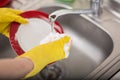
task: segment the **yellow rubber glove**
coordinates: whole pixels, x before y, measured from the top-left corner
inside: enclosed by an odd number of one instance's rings
[[[34,67],[32,71],[25,76],[25,78],[27,78],[35,75],[39,72],[47,65],[56,61],[66,58],[66,53],[64,49],[66,45],[68,45],[71,41],[70,37],[69,36],[65,36],[61,38],[52,42],[46,43],[47,44],[42,44],[38,46],[35,47],[29,51],[18,57],[17,58],[25,57],[31,60],[32,60],[32,61],[34,65]],[[70,48],[69,46],[68,50],[68,52]]]
[[[22,11],[9,8],[0,8],[0,33],[4,34],[5,36],[9,37],[8,33],[9,35],[9,24],[14,21],[20,23],[27,23],[27,20],[23,18],[20,16],[19,15]]]

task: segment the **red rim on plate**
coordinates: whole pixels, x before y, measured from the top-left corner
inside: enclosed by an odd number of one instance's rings
[[[0,0],[0,7],[2,7],[6,5],[11,1],[9,0]]]
[[[24,53],[23,49],[21,48],[18,42],[15,38],[15,35],[20,25],[20,24],[16,22],[12,22],[11,25],[10,30],[10,34],[9,32],[10,36],[10,41],[11,45],[18,55],[20,55]],[[25,18],[29,19],[30,18],[39,18],[44,20],[48,22],[49,24],[48,16],[49,15],[43,12],[37,11],[28,11],[26,12],[25,12],[21,14],[20,15]],[[61,34],[64,33],[63,30],[63,29],[59,24],[58,22],[55,22],[55,26],[54,26],[56,31]]]

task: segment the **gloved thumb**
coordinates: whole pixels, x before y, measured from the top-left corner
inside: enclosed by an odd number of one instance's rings
[[[54,42],[61,44],[59,45],[62,47],[66,46],[64,45],[70,43],[71,39],[69,36],[65,36],[60,39]]]

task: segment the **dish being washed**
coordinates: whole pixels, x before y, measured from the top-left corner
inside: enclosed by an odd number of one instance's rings
[[[40,44],[40,41],[46,37],[51,31],[51,24],[49,23],[48,14],[47,14],[43,12],[37,11],[28,11],[26,12],[25,12],[21,14],[20,15],[28,20],[28,23],[26,24],[20,24],[16,22],[14,22],[11,24],[10,31],[10,39],[11,45],[18,55],[20,55],[36,46]],[[60,23],[55,22],[54,28],[56,32],[61,33],[59,34],[63,33],[63,29],[62,28],[59,24]]]

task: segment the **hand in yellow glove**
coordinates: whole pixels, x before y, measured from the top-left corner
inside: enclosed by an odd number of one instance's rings
[[[9,8],[0,8],[0,33],[4,34],[5,36],[9,37],[8,32],[9,34],[9,24],[14,21],[20,23],[27,23],[27,20],[23,18],[20,16],[19,15],[22,11]]]
[[[33,62],[34,66],[33,70],[24,77],[27,78],[35,75],[39,72],[47,65],[56,61],[66,58],[68,54],[65,52],[68,51],[69,53],[70,45],[71,40],[70,37],[65,35],[66,36],[63,36],[60,38],[54,41],[46,43],[47,44],[42,44],[38,46],[35,47],[29,51],[18,57],[17,58],[25,57],[29,59]],[[65,48],[65,46],[69,46],[69,47]]]

